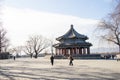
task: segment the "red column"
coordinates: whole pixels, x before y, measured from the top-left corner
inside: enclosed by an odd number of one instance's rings
[[[59,50],[59,56],[60,54],[60,48]]]
[[[72,54],[74,54],[74,49],[72,47]]]
[[[72,54],[75,54],[74,50],[76,49],[72,48]]]
[[[64,53],[63,48],[62,50],[61,48],[62,56]]]
[[[82,48],[79,48],[79,54],[82,54]]]
[[[86,48],[83,48],[83,54],[86,54]]]
[[[74,54],[74,48],[72,48],[72,54]]]
[[[90,48],[88,46],[87,50],[87,54],[90,54]]]
[[[80,48],[78,48],[79,54],[81,53],[80,50]]]
[[[76,54],[78,54],[78,48],[76,48]]]
[[[79,55],[80,51],[79,53],[79,48],[77,48],[77,52]]]
[[[63,47],[62,52],[62,54],[65,55],[65,49]]]
[[[57,48],[55,48],[55,52],[57,56]]]
[[[66,48],[66,54],[68,54],[68,50]]]
[[[65,49],[65,56],[66,54],[66,47]]]
[[[60,49],[60,53],[62,56],[62,49]]]
[[[70,55],[72,55],[72,47],[70,50]]]
[[[74,48],[74,54],[76,54],[76,48]]]

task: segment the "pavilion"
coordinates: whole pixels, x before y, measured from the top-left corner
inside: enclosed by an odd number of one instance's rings
[[[58,55],[65,55],[63,56],[72,55],[81,54],[79,55],[86,54],[90,54],[90,46],[92,46],[92,44],[88,42],[85,41],[89,38],[87,36],[80,34],[73,28],[73,25],[71,25],[71,27],[69,31],[65,34],[64,35],[57,38],[55,39],[60,42],[58,43],[53,45],[54,48],[55,46],[55,54]]]

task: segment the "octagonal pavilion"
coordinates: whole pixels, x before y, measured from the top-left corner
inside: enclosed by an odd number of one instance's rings
[[[55,54],[58,55],[64,55],[65,56],[69,55],[82,54],[80,55],[85,54],[90,54],[90,46],[92,46],[92,44],[88,42],[85,41],[88,40],[88,37],[77,32],[73,27],[73,25],[71,25],[71,27],[67,33],[55,39],[60,42],[58,43],[53,45],[54,48],[55,46]]]

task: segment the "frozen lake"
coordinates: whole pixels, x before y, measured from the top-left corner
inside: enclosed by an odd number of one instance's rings
[[[62,60],[55,59],[54,66],[51,66],[50,61],[49,59],[45,58],[32,59],[30,58],[19,58],[14,61],[13,59],[5,60],[0,60],[0,80],[120,80],[120,61],[118,62],[115,60],[75,60],[73,61],[74,65],[73,66],[69,66],[69,60],[65,59],[67,60],[60,59]]]

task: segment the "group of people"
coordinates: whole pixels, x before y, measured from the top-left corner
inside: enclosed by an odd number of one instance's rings
[[[73,66],[73,60],[74,60],[72,56],[70,54],[69,58],[70,62],[69,63],[70,66]],[[53,67],[54,63],[54,58],[53,54],[50,58],[51,64]]]

